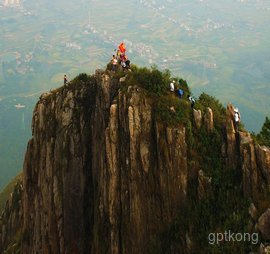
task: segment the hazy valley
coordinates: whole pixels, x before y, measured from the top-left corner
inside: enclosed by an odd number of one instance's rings
[[[30,135],[30,127],[33,107],[41,93],[62,85],[63,73],[68,74],[69,80],[81,72],[91,72],[98,67],[103,67],[109,61],[114,50],[121,41],[126,41],[129,57],[133,63],[149,66],[155,64],[162,69],[169,68],[177,75],[186,79],[196,96],[204,91],[219,98],[223,103],[232,102],[240,108],[246,128],[258,131],[269,112],[269,77],[270,59],[268,46],[270,38],[269,29],[265,24],[269,22],[270,6],[269,1],[228,1],[224,3],[213,1],[145,1],[80,1],[75,3],[71,1],[61,1],[53,2],[24,0],[26,1],[3,1],[0,5],[0,144],[1,151],[0,160],[0,188],[20,170],[27,140]],[[13,106],[19,103],[27,107],[18,109]]]

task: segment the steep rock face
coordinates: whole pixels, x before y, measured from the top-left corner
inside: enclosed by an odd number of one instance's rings
[[[199,110],[193,109],[193,113],[195,124],[198,129],[200,129],[202,122],[202,115],[201,110]]]
[[[262,239],[266,240],[270,239],[269,227],[270,223],[269,210],[270,205],[269,201],[270,171],[270,148],[256,144],[250,133],[240,131],[236,133],[233,121],[233,106],[229,104],[227,108],[226,135],[227,138],[226,143],[226,161],[228,166],[233,168],[236,170],[241,169],[242,178],[243,192],[245,197],[254,202],[252,210],[258,212],[256,206],[267,210],[259,212],[261,216],[256,227],[262,235]],[[254,221],[254,212],[252,212],[251,216]]]
[[[151,108],[146,98],[140,94],[139,89],[129,87],[128,93],[120,93],[111,106],[108,126],[104,128],[105,138],[105,147],[104,154],[106,154],[107,162],[104,166],[100,165],[95,169],[99,171],[98,187],[104,194],[96,205],[99,209],[96,216],[100,217],[97,227],[97,242],[94,242],[94,253],[98,253],[104,244],[103,231],[108,219],[109,227],[105,233],[109,236],[108,246],[104,247],[106,253],[146,253],[149,249],[150,237],[161,230],[160,226],[164,226],[174,218],[185,197],[187,168],[186,155],[185,132],[184,128],[172,129],[161,127],[154,121]],[[100,159],[100,149],[94,145],[93,150],[93,157]],[[101,131],[96,129],[94,131]]]
[[[235,169],[239,167],[239,158],[240,160],[239,151],[239,142],[237,139],[237,135],[234,124],[234,107],[230,104],[229,103],[227,107],[226,118],[226,130],[225,134],[226,138],[226,143],[225,147],[226,152],[225,153],[227,168],[230,168]]]
[[[29,141],[25,157],[24,168],[24,182],[25,190],[23,194],[23,208],[24,216],[23,233],[25,237],[22,248],[22,253],[68,253],[83,252],[82,246],[86,246],[89,239],[85,239],[85,235],[91,235],[90,226],[91,211],[86,216],[85,212],[92,201],[92,194],[90,194],[90,164],[91,160],[90,156],[90,132],[91,124],[89,116],[92,113],[95,106],[95,98],[90,99],[96,88],[95,83],[89,87],[82,85],[72,89],[63,88],[53,94],[43,95],[37,104],[34,113],[32,125],[33,133],[33,138]]]
[[[185,201],[187,185],[187,147],[185,139],[185,128],[181,126],[170,128],[156,121],[149,100],[135,87],[129,87],[127,91],[121,92],[114,96],[118,84],[100,70],[91,81],[72,84],[51,93],[42,95],[34,110],[33,123],[33,138],[29,141],[25,157],[23,186],[25,186],[22,196],[23,207],[22,238],[22,253],[149,253],[153,238],[167,227],[176,216]]]
[[[240,169],[242,174],[243,180],[243,191],[245,196],[253,200],[258,201],[258,196],[264,196],[264,192],[269,188],[270,180],[269,176],[270,168],[270,149],[264,146],[256,145],[250,133],[241,131],[237,132],[235,129],[233,118],[234,107],[230,103],[227,108],[226,129],[226,140],[224,145],[225,149],[224,156],[225,154],[227,166],[232,168],[236,170]]]
[[[187,180],[187,165],[185,137],[185,130],[183,127],[175,128],[166,128],[154,121],[151,108],[146,98],[134,87],[130,87],[127,94],[120,93],[115,103],[110,108],[110,116],[109,125],[106,129],[106,151],[108,163],[108,167],[103,169],[108,176],[108,190],[109,198],[108,203],[103,200],[99,215],[108,214],[111,227],[109,253],[147,253],[149,250],[149,245],[152,237],[175,218],[176,215],[185,199]],[[101,228],[106,217],[101,218]],[[102,246],[97,246],[97,249]]]
[[[243,191],[245,196],[257,201],[258,197],[267,198],[265,195],[270,185],[270,177],[269,179],[270,171],[270,152],[269,148],[255,144],[255,143],[250,134],[245,132],[239,132],[239,140],[240,144],[239,145],[240,149],[241,161],[241,166],[243,178]]]
[[[267,211],[261,215],[261,216],[258,221],[257,227],[261,234],[264,240],[270,240],[270,209],[267,209]]]
[[[22,203],[22,199],[21,201],[23,188],[21,182],[18,182],[16,185],[11,197],[6,204],[5,210],[4,211],[0,218],[0,253],[3,253],[5,249],[10,249],[15,250],[20,248],[19,243],[22,239],[22,232],[21,227],[23,222]]]
[[[199,170],[198,175],[198,198],[201,200],[205,195],[211,191],[211,181],[212,181],[211,177],[207,177],[203,171],[204,170]]]
[[[204,117],[204,122],[207,132],[210,133],[214,128],[213,113],[211,108],[207,107]]]
[[[33,138],[29,141],[25,157],[23,184],[14,202],[10,202],[1,218],[0,239],[0,254],[14,241],[14,235],[19,235],[15,242],[20,245],[21,253],[66,253],[113,253],[117,254],[132,253],[151,253],[152,245],[168,228],[179,214],[187,199],[188,183],[192,167],[196,168],[196,200],[201,201],[213,191],[211,173],[204,173],[197,161],[188,161],[188,149],[185,126],[181,125],[170,127],[156,119],[150,100],[137,85],[119,88],[119,84],[125,82],[125,77],[120,80],[113,79],[100,69],[94,76],[86,81],[77,80],[64,87],[50,93],[42,95],[34,111],[32,126]],[[235,131],[233,119],[233,106],[228,104],[226,122],[224,126],[222,153],[226,166],[241,173],[244,196],[254,201],[251,212],[254,222],[260,214],[257,210],[257,196],[263,196],[270,183],[270,153],[268,148],[256,145],[249,133]],[[203,117],[200,111],[194,111],[195,123],[198,130],[204,127],[211,138],[216,130],[214,124],[215,115],[208,107]],[[265,216],[260,221],[258,229],[264,234],[264,239],[270,239],[268,231],[264,226],[269,224],[269,216]],[[190,236],[190,232],[184,232],[186,251],[192,253],[193,240]],[[171,253],[178,253],[171,244]]]
[[[239,132],[240,146],[240,150],[242,161],[241,165],[243,176],[243,191],[245,196],[247,197],[251,197],[252,199],[257,197],[258,189],[258,181],[259,173],[257,165],[256,157],[255,152],[255,146],[254,142],[249,133],[241,132]]]
[[[261,170],[262,174],[264,177],[268,186],[270,186],[270,150],[268,147],[262,146],[257,145],[255,148],[257,161],[258,161],[258,166]]]

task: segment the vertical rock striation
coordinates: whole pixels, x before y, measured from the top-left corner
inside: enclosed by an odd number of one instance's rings
[[[25,157],[22,202],[22,239],[21,253],[149,253],[153,237],[166,228],[176,216],[185,200],[187,184],[187,146],[185,140],[185,128],[181,126],[174,128],[169,128],[155,120],[150,101],[135,87],[129,87],[126,92],[120,92],[114,97],[118,84],[100,70],[89,82],[78,81],[51,93],[42,95],[34,111],[32,126],[33,136],[28,145]],[[2,246],[7,246],[8,239],[2,236]],[[6,235],[6,226],[2,226],[1,235]]]
[[[25,236],[22,247],[22,253],[83,253],[85,247],[89,247],[87,243],[89,240],[85,235],[91,235],[90,222],[92,212],[87,210],[92,201],[92,197],[90,181],[91,159],[90,133],[91,123],[90,117],[95,107],[95,99],[93,96],[96,88],[95,83],[88,86],[79,84],[71,89],[64,88],[52,94],[42,96],[35,109],[32,123],[33,133],[33,138],[29,141],[25,157],[24,168],[24,183],[25,189],[23,193],[23,210],[24,214],[23,233]],[[85,215],[85,211],[90,212]]]

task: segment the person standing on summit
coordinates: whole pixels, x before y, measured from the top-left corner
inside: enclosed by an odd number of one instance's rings
[[[170,91],[173,92],[175,91],[175,81],[173,80],[170,84]]]
[[[65,86],[68,82],[66,74],[64,76],[64,84]]]
[[[113,54],[111,62],[112,64],[112,71],[115,72],[117,68],[118,61],[116,56],[114,55]]]
[[[234,111],[234,117],[235,129],[238,133],[238,129],[241,118],[238,108],[235,108]]]
[[[187,95],[187,97],[191,104],[191,108],[193,109],[195,105],[195,100],[191,95]]]

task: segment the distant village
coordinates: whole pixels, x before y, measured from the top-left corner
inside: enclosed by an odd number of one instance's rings
[[[4,0],[4,4],[3,5],[7,7],[9,7],[20,6],[21,4],[21,0]]]
[[[19,10],[24,16],[32,16],[33,14],[29,11],[24,8],[21,0],[2,0],[4,1],[0,1],[0,8],[4,9],[7,8],[7,9],[10,8],[15,8]]]
[[[117,38],[114,34],[109,31],[95,27],[95,23],[90,21],[90,16],[87,24],[83,26],[81,33],[85,36],[89,36],[106,44],[110,44],[116,47],[120,41],[124,41],[128,49],[128,53],[133,53],[145,59],[150,64],[157,64],[162,68],[169,68],[177,62],[184,60],[182,55],[177,54],[161,57],[159,52],[149,43],[132,41],[126,38]],[[34,57],[34,53],[37,43],[42,41],[42,50],[49,51],[56,46],[49,43],[45,44],[42,38],[35,39],[35,45],[33,50],[26,54],[22,54],[19,52],[14,52],[16,55],[16,66],[15,71],[22,75],[33,71],[33,66],[30,64]],[[202,31],[196,31],[189,26],[188,22],[184,22],[179,19],[176,19],[166,16],[163,11],[165,7],[154,4],[145,0],[140,0],[140,4],[147,8],[149,8],[160,17],[180,26],[187,34],[187,36],[191,36],[196,33],[200,33]],[[21,0],[3,0],[2,7],[18,8],[19,11],[25,16],[33,15],[32,13],[24,8]],[[81,41],[65,41],[60,47],[69,50],[76,50],[80,51],[85,49],[81,44]],[[191,60],[191,64],[203,66],[203,68],[210,69],[216,69],[217,65],[216,62],[202,61]],[[210,20],[208,20],[202,29],[208,30],[215,29],[219,29],[225,27],[225,24],[218,24]],[[193,14],[188,14],[191,19]],[[148,28],[146,24],[143,28],[141,29]]]
[[[215,69],[219,68],[215,59],[210,57],[187,59],[179,52],[172,53],[171,55],[163,55],[155,49],[151,42],[148,43],[139,41],[133,41],[129,38],[120,38],[110,31],[95,26],[95,22],[91,22],[89,15],[87,24],[82,25],[81,33],[84,35],[84,38],[88,37],[105,44],[109,44],[115,47],[118,45],[119,41],[123,41],[126,45],[129,53],[143,58],[150,64],[156,63],[162,68],[172,68],[175,64],[183,61],[194,66],[199,66],[205,69]],[[141,0],[138,2],[145,8],[150,9],[152,13],[160,18],[160,19],[175,25],[176,27],[181,28],[181,33],[188,37],[192,37],[199,38],[205,33],[217,30],[234,29],[233,25],[229,23],[222,23],[209,18],[201,18],[189,12],[185,13],[181,16],[169,16],[164,5],[158,5],[157,1]],[[42,42],[40,45],[42,51],[51,51],[56,46],[49,42],[45,43],[41,38],[35,40],[35,48],[26,54],[15,53],[16,55],[16,71],[21,74],[24,74],[33,70],[31,63],[35,55],[36,43]],[[13,8],[17,7],[20,12],[25,16],[35,15],[23,7],[23,0],[4,0],[0,1],[0,7],[8,7]],[[68,51],[82,51],[86,50],[85,45],[82,40],[68,40],[57,46]],[[141,24],[141,29],[150,29],[149,24]],[[196,22],[196,26],[190,21],[200,19],[200,22]],[[257,8],[262,8],[263,5],[256,4]],[[200,0],[201,4],[204,4],[204,0]],[[245,0],[241,0],[244,4]]]

